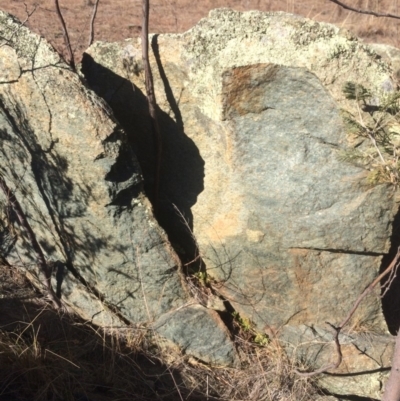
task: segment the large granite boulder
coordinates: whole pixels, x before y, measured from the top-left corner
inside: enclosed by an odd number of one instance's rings
[[[377,274],[390,247],[391,226],[397,209],[388,185],[366,186],[365,170],[340,159],[341,151],[354,145],[343,124],[341,109],[354,112],[354,105],[343,96],[343,86],[348,81],[359,83],[376,92],[395,90],[390,67],[369,47],[360,42],[345,30],[285,13],[238,12],[222,8],[213,12],[187,33],[176,35],[153,35],[151,60],[163,139],[163,152],[159,219],[175,247],[188,262],[203,260],[196,268],[205,268],[214,281],[214,288],[241,314],[251,319],[259,330],[287,339],[282,328],[311,326],[324,330],[326,321],[336,324],[347,314],[357,297]],[[82,63],[82,71],[90,87],[106,100],[125,129],[142,166],[146,189],[150,195],[153,184],[154,145],[149,134],[140,41],[135,39],[117,43],[96,43],[88,49]],[[372,331],[383,336],[387,334],[387,326],[382,311],[379,290],[364,301],[348,328],[354,331]],[[345,353],[344,375],[362,371],[364,362],[352,350]],[[372,390],[360,383],[359,396],[375,396],[376,385]],[[325,363],[310,356],[317,368]],[[390,359],[386,356],[380,368],[388,366]]]
[[[160,220],[172,240],[191,253],[189,260],[196,256],[190,233],[182,239],[191,228],[207,272],[219,282],[218,290],[239,312],[252,319],[260,330],[276,331],[285,324],[320,324],[328,320],[343,318],[356,297],[375,276],[380,267],[382,256],[388,252],[395,205],[388,186],[382,185],[372,187],[365,185],[365,170],[339,159],[339,152],[350,145],[339,109],[352,110],[352,106],[344,97],[342,89],[346,81],[360,82],[372,90],[393,90],[389,67],[370,48],[339,28],[283,13],[240,12],[224,9],[210,12],[210,16],[182,35],[152,35],[152,62],[163,137]],[[153,177],[153,146],[145,119],[144,78],[140,55],[140,41],[128,40],[122,43],[95,43],[84,56],[82,70],[90,86],[107,101],[126,130],[135,149],[150,191]],[[380,332],[387,332],[379,298],[377,294],[366,300],[357,317],[358,322]]]
[[[138,323],[153,323],[166,314],[174,325],[173,312],[192,302],[185,286],[180,261],[153,215],[151,206],[142,189],[142,173],[125,133],[117,123],[107,104],[84,85],[79,77],[42,38],[32,33],[9,15],[0,12],[0,35],[2,42],[0,49],[0,173],[18,199],[43,250],[48,263],[54,270],[54,288],[65,303],[89,321],[104,327],[115,327]],[[33,281],[40,285],[36,255],[23,227],[18,225],[4,193],[0,193],[2,209],[1,255],[10,265],[22,267]],[[205,310],[201,319],[211,327],[203,341],[196,340],[203,354],[211,353],[220,364],[233,363],[235,351],[227,331],[218,325],[214,311]],[[220,357],[209,339],[214,335],[225,345],[224,353],[230,358]]]

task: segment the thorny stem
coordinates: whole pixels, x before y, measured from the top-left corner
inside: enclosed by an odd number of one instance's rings
[[[379,156],[383,165],[386,165],[386,162],[381,153],[376,143],[376,140],[370,132],[368,132],[368,136],[375,148],[378,153]]]
[[[4,193],[8,201],[16,215],[20,223],[25,229],[32,246],[37,256],[40,270],[43,274],[45,278],[45,286],[53,303],[56,308],[61,308],[62,305],[60,299],[56,295],[52,287],[51,280],[51,270],[47,264],[42,250],[37,240],[33,230],[28,221],[25,214],[22,209],[14,193],[10,190],[5,181],[3,177],[0,174],[0,188]]]

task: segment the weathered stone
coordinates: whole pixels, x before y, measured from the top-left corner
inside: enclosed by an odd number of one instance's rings
[[[54,288],[63,299],[86,319],[104,326],[125,325],[111,311],[117,309],[125,322],[140,322],[153,321],[163,314],[187,302],[188,296],[182,284],[179,261],[153,216],[150,205],[142,192],[142,178],[140,168],[123,132],[105,103],[83,85],[78,75],[69,68],[46,42],[6,14],[0,12],[0,36],[4,41],[0,47],[0,58],[2,66],[0,92],[0,172],[19,201],[47,258],[56,268],[54,272]],[[8,212],[8,218],[14,225],[16,240],[5,256],[10,264],[19,266],[37,276],[37,264],[36,255],[23,228],[18,226],[13,215]],[[1,192],[0,198],[7,213],[5,194]],[[102,301],[111,308],[103,306]]]
[[[230,338],[230,335],[227,329],[222,323],[218,314],[214,311],[197,304],[198,305],[189,305],[164,315],[154,323],[153,327],[160,335],[178,345],[186,354],[191,355],[203,361],[216,365],[235,365],[238,361],[238,357],[234,346]]]
[[[53,280],[53,284],[56,291],[70,308],[74,310],[79,316],[88,322],[104,328],[114,328],[127,327],[127,322],[122,316],[118,316],[115,312],[110,310],[102,301],[77,279],[70,273],[66,271],[65,267],[59,266],[60,270],[55,273],[59,276],[63,271],[64,280],[58,282],[54,276]],[[42,283],[38,274],[37,270],[33,269],[28,270],[24,269],[26,276],[33,285],[38,289],[42,289]]]
[[[339,336],[343,360],[338,369],[332,370],[330,374],[317,376],[317,384],[330,393],[340,396],[355,396],[381,399],[383,391],[383,384],[387,379],[394,347],[394,339],[389,336],[381,336],[370,333],[355,333]],[[289,354],[295,354],[297,359],[310,369],[317,369],[329,365],[337,360],[336,348],[332,338],[332,332],[319,328],[314,328],[301,325],[296,327],[292,326],[285,326],[282,330],[280,336]]]
[[[339,151],[351,145],[344,128],[340,113],[341,108],[351,111],[354,106],[345,99],[342,90],[344,83],[350,81],[361,83],[372,90],[389,91],[394,88],[389,67],[373,50],[339,28],[283,13],[238,12],[224,9],[214,11],[191,30],[181,35],[152,35],[152,64],[163,139],[160,220],[173,241],[186,248],[190,260],[197,252],[187,228],[193,232],[209,274],[219,281],[218,291],[230,301],[236,310],[252,319],[259,329],[274,333],[285,324],[322,324],[334,316],[340,321],[351,307],[358,294],[372,281],[380,267],[382,257],[388,250],[395,205],[387,186],[367,187],[364,182],[365,170],[338,159]],[[95,43],[83,59],[82,70],[90,86],[109,103],[118,119],[127,131],[141,164],[148,190],[152,187],[153,146],[143,114],[147,107],[144,101],[144,78],[140,58],[140,43],[130,40],[121,43]],[[379,293],[365,300],[355,318],[361,326],[386,333],[387,327],[382,315]]]
[[[384,44],[372,44],[368,45],[376,52],[379,57],[380,57],[391,66],[392,73],[392,77],[395,81],[397,85],[400,83],[400,49],[396,48],[396,47]]]
[[[186,352],[206,361],[221,364],[232,364],[237,356],[229,335],[217,313],[200,307],[184,307],[190,299],[180,270],[181,265],[166,236],[153,216],[150,204],[143,192],[141,171],[124,132],[117,123],[106,103],[83,85],[78,75],[69,68],[43,39],[31,33],[8,15],[0,13],[0,37],[11,39],[0,48],[0,63],[3,68],[0,73],[0,173],[19,201],[53,271],[53,285],[57,295],[86,320],[103,327],[117,328],[131,323],[160,322],[159,331],[185,348]],[[20,266],[37,287],[41,285],[35,252],[23,228],[19,227],[8,207],[4,192],[0,194],[0,201],[4,207],[1,216],[1,254],[10,264]],[[12,231],[6,221],[13,223]],[[198,332],[188,330],[194,326]],[[189,322],[187,329],[181,327]]]

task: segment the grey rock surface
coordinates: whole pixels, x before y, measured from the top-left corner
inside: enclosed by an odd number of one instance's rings
[[[394,347],[394,337],[388,336],[376,335],[372,333],[355,333],[339,335],[343,358],[343,362],[333,375],[325,374],[317,376],[316,381],[319,386],[335,396],[356,396],[377,399],[381,399],[383,391],[383,385],[386,381],[389,374]],[[332,331],[320,328],[314,328],[303,325],[298,326],[285,326],[282,330],[280,337],[289,355],[295,355],[297,360],[302,361],[303,366],[311,370],[317,369],[330,364],[337,360]]]
[[[183,35],[152,35],[152,62],[164,147],[161,186],[161,222],[172,240],[178,242],[191,257],[200,254],[209,274],[219,282],[218,291],[242,314],[250,318],[260,330],[273,334],[285,325],[313,324],[320,325],[334,316],[339,320],[348,312],[357,296],[374,278],[390,245],[391,225],[396,209],[390,188],[384,185],[369,187],[365,185],[363,169],[339,160],[340,151],[353,145],[345,131],[339,110],[354,110],[341,91],[345,82],[352,81],[377,91],[394,89],[390,68],[372,49],[337,27],[282,13],[240,12],[222,9],[212,11],[208,17]],[[126,130],[136,152],[149,188],[152,184],[152,141],[145,137],[148,128],[142,115],[146,108],[144,101],[144,78],[140,57],[140,41],[128,40],[121,43],[95,43],[87,52],[82,64],[82,70],[90,86],[107,101]],[[387,327],[382,314],[379,294],[375,293],[364,302],[355,319],[360,326],[386,334]],[[188,227],[198,242],[193,243]]]
[[[230,366],[237,364],[239,361],[235,348],[230,338],[230,334],[222,322],[217,312],[198,304],[186,306],[164,315],[154,323],[153,327],[160,335],[178,345],[184,352],[201,360],[215,365]]]
[[[142,177],[140,168],[123,131],[117,123],[107,105],[83,85],[80,79],[45,41],[5,13],[0,13],[0,59],[2,64],[0,91],[0,173],[21,204],[49,263],[55,265],[53,285],[58,294],[85,319],[104,326],[119,326],[131,323],[154,321],[164,313],[185,303],[188,297],[182,282],[179,260],[170,246],[165,234],[154,219],[150,205],[142,191]],[[13,231],[4,231],[12,240],[7,249],[2,249],[2,254],[10,264],[25,269],[33,280],[39,281],[36,256],[23,228],[19,227],[7,206],[5,194],[1,192],[2,217],[13,224]],[[111,310],[118,311],[123,320],[114,315]]]
[[[186,352],[206,361],[229,365],[235,360],[236,352],[226,329],[216,312],[205,310],[201,313],[194,307],[185,310],[184,316],[176,311],[190,300],[182,273],[180,261],[153,215],[152,208],[143,191],[142,172],[125,134],[105,102],[84,86],[79,76],[69,68],[46,42],[6,14],[0,12],[0,36],[4,42],[0,47],[1,72],[0,93],[0,173],[19,201],[53,271],[53,288],[66,304],[85,319],[101,327],[116,328],[130,324],[160,321],[168,313],[168,336],[184,347]],[[8,206],[5,194],[0,192],[2,240],[1,256],[10,264],[22,268],[39,289],[41,285],[35,252],[23,228],[18,225]],[[182,340],[181,321],[175,321],[184,318],[191,321],[201,318],[208,335],[201,334],[200,326],[196,341],[191,335],[195,333],[184,331],[189,337]],[[173,327],[180,333],[175,335]]]

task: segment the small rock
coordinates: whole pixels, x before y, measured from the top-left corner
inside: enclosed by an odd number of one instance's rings
[[[159,334],[169,340],[178,345],[185,354],[196,357],[202,361],[215,365],[230,366],[237,364],[239,359],[229,333],[225,326],[222,322],[217,312],[206,308],[201,305],[188,305],[164,315],[157,320],[153,325],[154,330]]]

